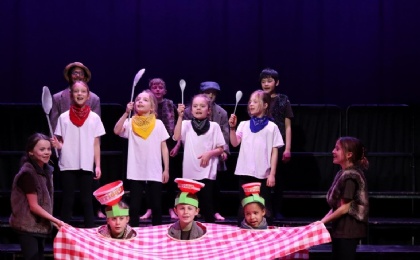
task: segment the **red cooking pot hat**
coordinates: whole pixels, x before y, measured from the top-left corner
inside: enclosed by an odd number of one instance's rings
[[[114,205],[118,203],[121,199],[124,193],[123,181],[119,180],[105,185],[99,188],[93,192],[93,194],[98,201],[103,205],[113,206]]]

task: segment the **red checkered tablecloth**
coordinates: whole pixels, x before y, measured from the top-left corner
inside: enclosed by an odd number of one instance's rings
[[[246,230],[234,226],[204,223],[208,231],[204,236],[196,240],[185,241],[175,240],[166,234],[171,224],[138,228],[134,228],[137,233],[137,237],[127,240],[120,240],[105,238],[97,233],[97,228],[86,229],[62,226],[54,240],[54,259],[61,259],[172,259],[230,259],[272,259],[276,258],[289,259],[309,259],[308,248],[320,244],[331,242],[330,234],[322,222],[315,222],[309,225],[298,227],[281,227],[277,229],[257,230]]]

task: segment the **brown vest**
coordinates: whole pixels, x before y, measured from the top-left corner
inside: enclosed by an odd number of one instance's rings
[[[9,220],[10,226],[14,229],[26,232],[42,234],[50,234],[52,230],[52,225],[50,221],[32,213],[29,206],[26,195],[23,191],[17,184],[20,177],[24,174],[31,174],[35,181],[33,184],[36,188],[36,192],[38,200],[38,204],[49,213],[52,214],[53,206],[53,196],[52,167],[47,166],[47,170],[37,169],[29,162],[25,162],[18,173],[15,177],[13,182],[11,194],[11,199],[12,213]]]
[[[356,219],[363,222],[368,222],[369,204],[368,193],[365,176],[364,177],[363,171],[356,167],[351,167],[346,169],[339,171],[336,176],[330,189],[327,194],[327,201],[331,208],[336,209],[340,206],[340,201],[346,180],[350,179],[354,180],[358,184],[356,193],[354,198],[350,205],[350,208],[348,214],[352,216]]]

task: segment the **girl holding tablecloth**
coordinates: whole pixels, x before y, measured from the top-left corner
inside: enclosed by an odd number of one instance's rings
[[[321,221],[324,223],[332,222],[332,232],[331,230],[333,259],[355,259],[356,248],[361,238],[365,237],[367,232],[369,205],[367,185],[364,171],[368,169],[369,163],[365,155],[365,148],[359,139],[352,137],[342,137],[337,140],[333,153],[333,163],[341,166],[341,170],[337,173],[331,186],[327,194],[327,201],[331,209]]]

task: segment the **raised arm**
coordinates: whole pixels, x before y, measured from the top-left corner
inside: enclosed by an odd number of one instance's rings
[[[237,147],[240,143],[242,138],[236,135],[236,130],[237,118],[235,114],[232,114],[230,118],[229,119],[229,124],[230,132],[229,136],[230,138],[230,142],[233,147]]]
[[[130,113],[130,112],[133,108],[134,104],[134,102],[129,102],[127,105],[126,110],[119,120],[117,122],[115,126],[114,127],[114,132],[116,135],[120,135],[123,131],[124,130],[123,127],[125,121],[128,117]]]
[[[177,108],[178,113],[178,117],[177,122],[175,126],[173,140],[177,141],[180,140],[181,134],[181,130],[183,118],[184,113],[185,109],[185,105],[183,104],[178,104],[178,110]]]

